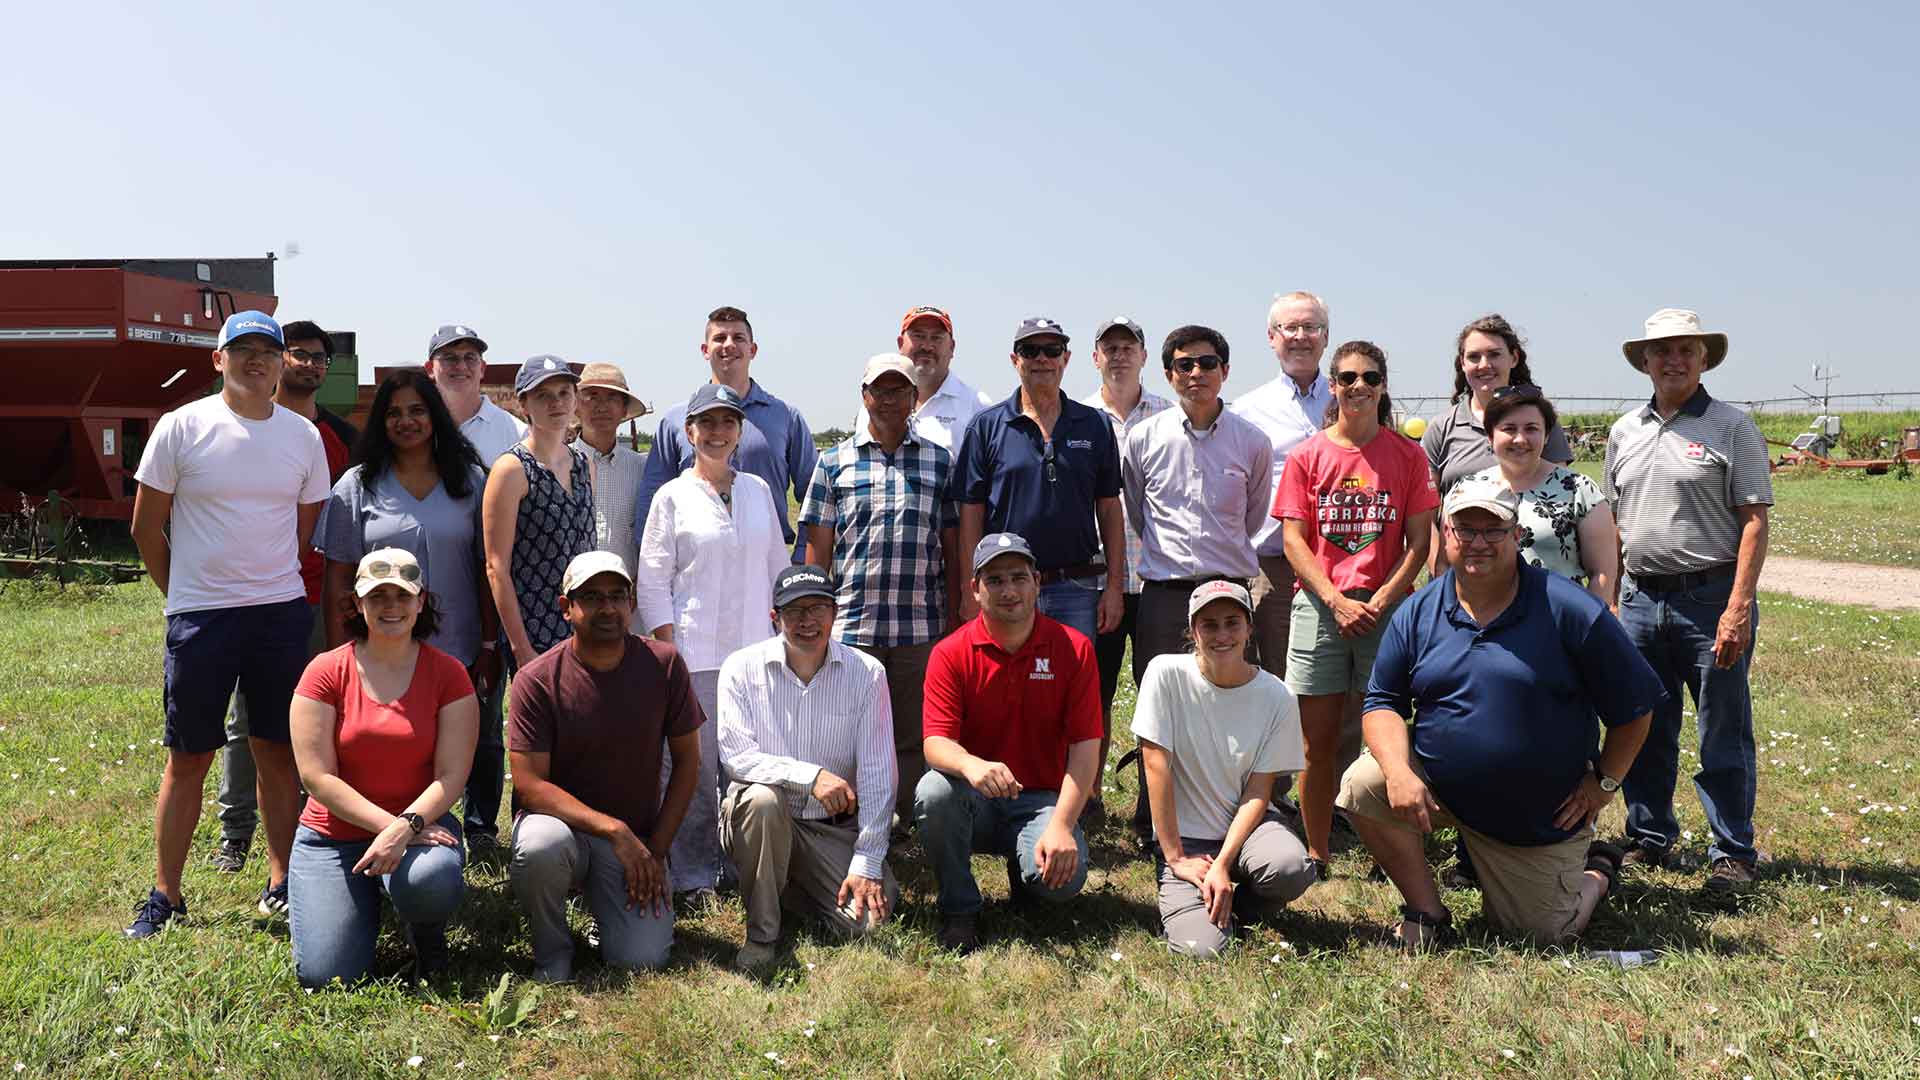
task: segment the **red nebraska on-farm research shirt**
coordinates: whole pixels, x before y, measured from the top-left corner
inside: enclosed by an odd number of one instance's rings
[[[1101,738],[1102,728],[1097,665],[1092,645],[1085,636],[1043,615],[1036,615],[1033,633],[1017,653],[1008,654],[988,635],[984,613],[941,640],[931,652],[925,680],[923,734],[951,738],[973,756],[1005,764],[1024,789],[1058,791],[1065,772],[1067,748],[1073,743]]]
[[[1394,431],[1383,429],[1363,447],[1352,449],[1337,445],[1321,431],[1289,454],[1272,511],[1272,517],[1306,521],[1308,546],[1338,591],[1378,589],[1387,581],[1405,551],[1405,523],[1411,516],[1436,509],[1440,503],[1425,454],[1419,445]]]

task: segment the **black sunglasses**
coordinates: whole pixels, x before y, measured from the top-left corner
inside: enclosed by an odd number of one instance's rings
[[[1050,359],[1057,359],[1065,353],[1065,346],[1057,344],[1039,345],[1022,344],[1016,347],[1016,353],[1023,359],[1031,360],[1043,354]]]
[[[1203,371],[1211,372],[1224,366],[1226,362],[1216,355],[1208,354],[1180,357],[1172,360],[1170,366],[1175,370],[1183,374],[1191,373],[1196,367]]]
[[[1335,379],[1341,386],[1351,386],[1357,381],[1364,381],[1369,387],[1376,387],[1384,383],[1384,376],[1379,370],[1369,370],[1362,372],[1346,370],[1335,373]]]
[[[1538,400],[1544,398],[1543,392],[1536,386],[1529,384],[1511,384],[1495,390],[1491,396],[1490,400],[1497,400],[1516,395],[1525,398]]]

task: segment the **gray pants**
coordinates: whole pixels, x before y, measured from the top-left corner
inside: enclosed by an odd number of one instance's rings
[[[871,924],[853,919],[850,910],[840,906],[837,893],[847,876],[859,830],[854,822],[796,819],[790,814],[784,793],[768,785],[734,783],[723,803],[722,844],[740,870],[740,885],[747,914],[746,940],[771,945],[780,939],[783,908],[804,916],[820,916],[843,938],[863,933]],[[890,868],[883,864],[882,887],[890,908],[898,903],[899,888]]]
[[[231,696],[226,724],[227,740],[223,749],[217,796],[222,839],[241,848],[249,847],[258,824],[257,773],[248,741],[249,729],[245,696],[236,690]],[[313,614],[312,630],[308,645],[309,659],[320,654],[325,649],[325,628],[320,605],[311,605]]]
[[[657,968],[665,965],[673,940],[673,914],[670,903],[660,916],[638,905],[628,909],[624,869],[608,841],[576,831],[556,817],[527,812],[513,825],[510,879],[515,898],[529,916],[535,967],[532,977],[545,982],[567,981],[573,974],[574,943],[566,921],[566,901],[569,890],[581,891],[598,925],[603,961],[610,966],[628,969]]]
[[[672,890],[675,894],[698,889],[712,889],[735,876],[721,849],[719,830],[719,808],[726,781],[719,764],[717,700],[718,669],[690,672],[694,692],[707,720],[699,729],[699,774],[685,815],[673,841],[667,858]],[[664,799],[672,768],[671,752],[662,761],[659,792]]]
[[[1247,839],[1229,870],[1231,879],[1239,886],[1235,891],[1236,916],[1279,907],[1302,895],[1314,880],[1314,872],[1307,866],[1307,852],[1295,834],[1273,819],[1264,820]],[[1231,941],[1231,929],[1225,931],[1211,923],[1199,887],[1175,876],[1164,862],[1158,860],[1159,909],[1169,949],[1177,954],[1209,959],[1220,954]],[[1187,855],[1216,855],[1221,847],[1221,840],[1181,839]],[[1256,910],[1249,913],[1243,905],[1250,905]]]

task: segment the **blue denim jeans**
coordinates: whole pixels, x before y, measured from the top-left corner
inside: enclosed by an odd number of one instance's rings
[[[1629,840],[1649,848],[1669,848],[1680,836],[1673,805],[1678,772],[1683,688],[1692,695],[1696,707],[1700,762],[1693,781],[1713,836],[1708,857],[1755,860],[1753,816],[1756,799],[1757,773],[1749,681],[1752,647],[1729,669],[1715,668],[1713,648],[1719,620],[1732,590],[1732,578],[1711,582],[1689,592],[1645,592],[1629,577],[1622,583],[1621,619],[1630,637],[1663,682],[1668,698],[1654,710],[1650,734],[1623,783]],[[1759,622],[1757,605],[1752,622],[1755,638]]]
[[[1060,888],[1050,888],[1043,882],[1035,854],[1037,843],[1051,821],[1059,792],[1028,789],[1011,798],[987,798],[961,778],[930,769],[921,779],[915,791],[915,820],[938,882],[938,908],[942,914],[969,914],[979,912],[984,903],[972,871],[971,858],[975,851],[1006,856],[1010,887],[1045,900],[1063,901],[1081,892],[1086,880],[1088,848],[1084,834],[1077,822],[1072,831],[1079,855],[1073,878]]]
[[[1036,607],[1039,612],[1082,633],[1092,642],[1096,637],[1097,607],[1104,585],[1104,579],[1097,577],[1068,579],[1042,586],[1039,590]]]
[[[464,894],[462,849],[458,846],[415,845],[408,847],[394,872],[375,878],[351,872],[372,841],[332,840],[303,825],[297,829],[289,864],[289,927],[298,980],[303,987],[322,987],[337,977],[348,984],[364,976],[372,965],[380,918],[380,895],[388,895],[401,922],[434,926],[446,922],[459,906]],[[438,822],[458,834],[458,825],[450,813]]]

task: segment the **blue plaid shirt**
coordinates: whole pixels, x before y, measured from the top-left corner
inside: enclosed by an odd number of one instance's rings
[[[801,525],[830,527],[835,535],[831,572],[836,582],[838,613],[833,636],[839,641],[854,645],[900,646],[935,640],[945,628],[946,584],[941,531],[958,528],[958,510],[950,495],[951,459],[946,450],[909,432],[895,452],[889,456],[865,429],[832,448],[820,454],[800,517]]]

